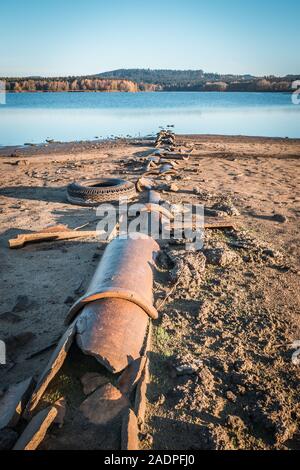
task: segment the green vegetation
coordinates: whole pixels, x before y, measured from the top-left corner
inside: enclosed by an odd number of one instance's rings
[[[251,75],[233,75],[229,74],[225,75],[214,73],[206,73],[201,70],[162,70],[140,69],[120,69],[91,76],[46,78],[40,77],[13,78],[5,77],[7,91],[14,92],[56,92],[60,91],[69,92],[75,91],[112,92],[116,91],[127,92],[150,91],[246,91],[250,92],[255,91],[272,92],[270,91],[292,92],[292,82],[300,78],[300,76],[290,75],[283,77],[268,76],[264,77],[255,77]]]
[[[202,70],[169,70],[133,69],[121,69],[112,71],[101,73],[96,76],[104,78],[133,80],[139,83],[145,83],[157,85],[164,91],[291,91],[291,85],[293,81],[300,78],[300,76],[288,75],[284,77],[267,76],[265,77],[256,77],[249,74],[243,75],[238,75],[228,74],[224,75],[216,73],[206,73]]]

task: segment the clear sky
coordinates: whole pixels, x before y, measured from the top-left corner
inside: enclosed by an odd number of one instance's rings
[[[300,74],[299,50],[300,12],[300,0],[213,0],[16,0],[2,0],[0,6],[0,76],[22,76],[31,75],[58,76],[91,74],[121,68],[150,68],[201,69],[211,72],[263,75],[267,74],[284,75],[289,73]]]

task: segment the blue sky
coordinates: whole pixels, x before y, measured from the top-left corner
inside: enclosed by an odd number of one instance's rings
[[[282,2],[275,0],[217,0],[211,1],[191,0],[16,0],[9,0],[0,5],[0,76],[17,76],[34,75],[55,76],[91,74],[118,68],[151,68],[202,69],[211,72],[265,75],[266,74],[284,75],[289,73],[300,74],[300,65],[298,45],[300,9],[300,0],[286,0]]]

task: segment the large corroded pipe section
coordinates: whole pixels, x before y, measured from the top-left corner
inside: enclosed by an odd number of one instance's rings
[[[115,238],[107,247],[85,295],[78,300],[71,308],[68,317],[69,322],[79,313],[76,324],[77,332],[77,343],[84,353],[93,356],[111,371],[115,373],[121,371],[133,360],[138,358],[141,354],[149,318],[157,318],[157,312],[153,305],[153,296],[152,292],[154,261],[159,250],[159,246],[154,239],[145,235],[137,234],[131,234],[131,239]]]

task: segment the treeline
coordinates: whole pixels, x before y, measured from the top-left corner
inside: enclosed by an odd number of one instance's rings
[[[164,91],[216,91],[227,92],[225,91],[234,92],[287,92],[292,91],[292,81],[283,80],[279,81],[273,81],[265,79],[258,79],[260,80],[238,81],[233,81],[229,82],[221,81],[214,81],[203,82],[196,84],[176,84],[164,87]]]
[[[159,86],[161,90],[166,91],[262,91],[292,91],[292,81],[300,78],[300,76],[292,75],[288,75],[284,77],[266,76],[268,77],[256,77],[249,74],[241,75],[210,73],[206,73],[202,70],[178,70],[124,69],[111,71],[98,74],[98,77],[115,79],[117,78],[128,79],[145,83],[152,83]]]
[[[290,75],[283,77],[270,76],[266,77],[256,77],[249,75],[223,75],[211,73],[205,73],[201,70],[188,70],[184,71],[176,70],[127,69],[121,69],[92,76],[47,78],[39,77],[15,78],[5,78],[7,91],[14,92],[108,92],[173,91],[198,91],[263,92],[289,92],[293,90],[292,85],[293,81],[300,79],[300,76]]]
[[[124,92],[151,91],[156,88],[151,85],[143,84],[140,85],[130,80],[124,79],[115,79],[83,78],[42,79],[38,78],[20,79],[12,79],[8,78],[6,81],[6,90],[10,92],[73,92],[80,91],[84,92],[88,91],[109,92]]]

